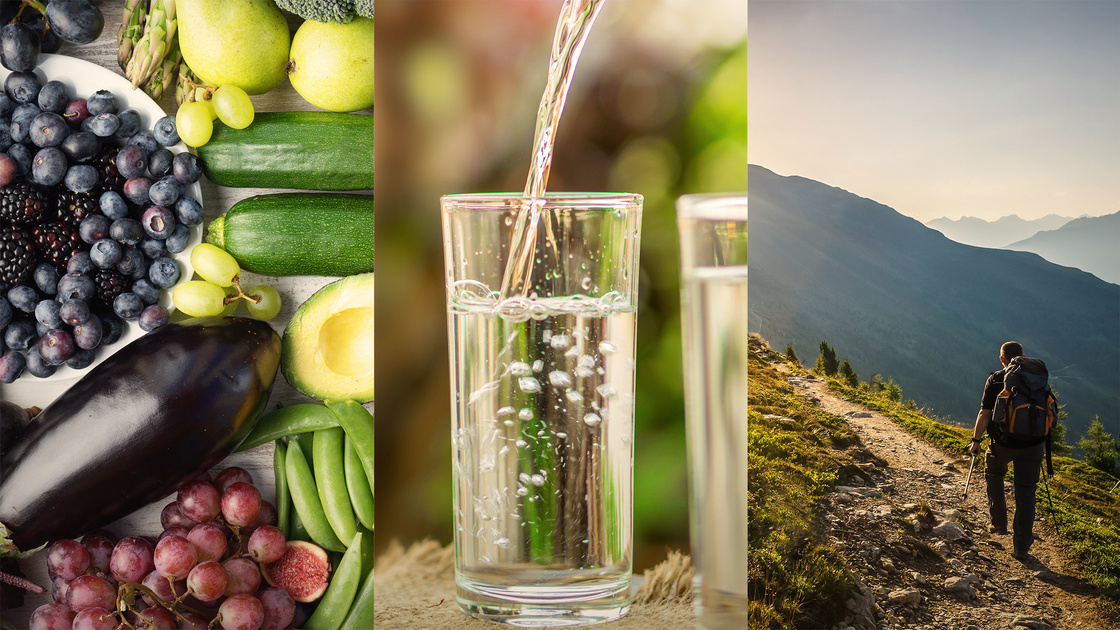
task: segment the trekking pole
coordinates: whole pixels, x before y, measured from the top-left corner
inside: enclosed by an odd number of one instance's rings
[[[1043,467],[1041,471],[1047,495],[1051,515],[1051,519],[1055,528],[1055,532],[1060,536],[1058,525],[1055,514],[1046,474],[1045,473],[1045,468]]]
[[[971,456],[971,460],[970,469],[966,481],[963,500],[967,500],[967,494],[969,485],[975,464],[976,458],[976,454],[972,452]]]

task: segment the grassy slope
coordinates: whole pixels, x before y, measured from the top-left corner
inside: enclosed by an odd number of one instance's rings
[[[858,448],[859,440],[843,420],[802,400],[774,366],[786,360],[757,338],[752,338],[750,362],[749,469],[750,628],[830,627],[844,616],[846,594],[853,584],[841,557],[825,543],[813,520],[817,504],[826,492],[859,472],[853,456],[865,459],[870,455]],[[1055,476],[1049,485],[1064,545],[1080,564],[1083,577],[1114,601],[1120,601],[1120,503],[1110,490],[1117,480],[1072,458],[1054,457]],[[863,388],[850,388],[830,378],[830,389],[845,398],[876,410],[929,441],[960,453],[966,452],[970,431],[938,422],[909,405],[890,401]],[[1049,510],[1044,486],[1039,486],[1040,509]],[[787,363],[796,372],[803,372],[801,366]]]

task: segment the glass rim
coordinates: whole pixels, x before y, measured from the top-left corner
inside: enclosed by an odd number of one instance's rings
[[[642,194],[614,192],[547,192],[544,196],[546,209],[559,207],[592,210],[612,210],[634,208],[640,208],[643,200]],[[507,209],[520,206],[525,197],[523,192],[486,192],[482,193],[463,193],[444,195],[440,197],[441,205],[444,209],[465,210],[482,210]]]
[[[729,220],[747,220],[748,198],[747,193],[727,192],[729,193],[699,193],[682,195],[677,199],[676,210],[678,218]]]

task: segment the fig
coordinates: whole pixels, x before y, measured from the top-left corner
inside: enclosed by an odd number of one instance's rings
[[[313,602],[322,595],[328,586],[331,569],[327,553],[317,545],[299,540],[287,542],[284,554],[277,561],[260,566],[265,579],[271,586],[278,587],[288,592],[296,602]]]

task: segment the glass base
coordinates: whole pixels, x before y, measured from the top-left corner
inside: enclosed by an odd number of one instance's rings
[[[489,585],[465,580],[458,580],[457,598],[460,609],[466,614],[475,618],[519,627],[534,628],[569,627],[604,623],[618,619],[627,614],[630,608],[630,577],[624,580],[600,581],[591,584],[530,586]]]
[[[746,597],[727,593],[707,593],[705,599],[701,600],[701,593],[695,592],[694,609],[698,625],[703,630],[740,630],[748,627],[747,623],[748,609]]]

